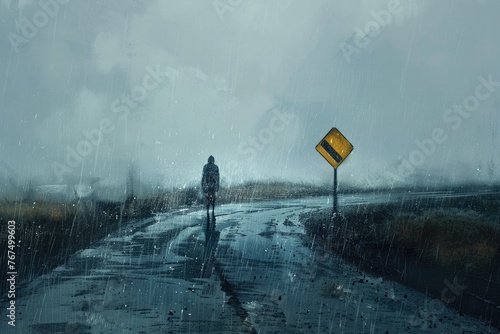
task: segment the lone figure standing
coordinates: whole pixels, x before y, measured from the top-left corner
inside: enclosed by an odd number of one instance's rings
[[[216,193],[219,191],[219,184],[220,180],[219,173],[219,169],[217,165],[214,164],[215,160],[213,156],[208,157],[208,162],[203,168],[202,180],[201,184],[207,203],[207,227],[208,229],[209,215],[209,209],[210,203],[212,206],[212,212],[213,222],[215,222],[214,208],[215,206]]]

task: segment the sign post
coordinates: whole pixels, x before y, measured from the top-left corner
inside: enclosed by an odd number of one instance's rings
[[[336,216],[338,212],[338,205],[337,188],[338,188],[337,184],[337,168],[334,168],[334,176],[333,195],[333,214]]]
[[[334,169],[333,202],[333,217],[336,217],[338,212],[337,185],[338,185],[337,178],[337,168],[347,157],[353,151],[353,146],[343,135],[337,128],[332,128],[316,147],[316,149],[327,161]]]

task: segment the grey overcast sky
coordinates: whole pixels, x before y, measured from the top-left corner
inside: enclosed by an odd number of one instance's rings
[[[36,178],[47,184],[66,184],[97,177],[107,184],[123,183],[129,164],[134,163],[143,181],[171,187],[199,182],[201,169],[210,154],[214,155],[225,183],[257,179],[283,179],[322,183],[331,181],[332,169],[313,148],[332,127],[337,127],[356,148],[339,169],[340,180],[346,184],[375,187],[425,182],[431,185],[455,184],[466,181],[490,184],[498,181],[500,161],[498,150],[500,135],[500,45],[498,41],[500,2],[492,0],[442,0],[438,1],[396,0],[184,0],[36,0],[0,0],[0,174],[3,191],[14,183]]]

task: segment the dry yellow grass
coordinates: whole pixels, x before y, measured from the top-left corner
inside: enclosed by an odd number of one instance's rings
[[[412,249],[421,254],[424,260],[448,266],[464,266],[468,269],[474,269],[483,268],[491,264],[494,259],[498,256],[497,251],[500,238],[500,229],[498,225],[484,218],[476,212],[469,210],[429,210],[420,215],[402,213],[394,216],[386,222],[382,228],[382,232],[386,241],[393,242],[394,246],[399,246]]]
[[[59,223],[74,215],[76,211],[75,207],[71,204],[63,203],[39,202],[24,203],[6,202],[0,202],[0,217],[10,220],[20,220],[26,222],[48,221],[56,223]]]
[[[438,263],[447,266],[464,265],[468,269],[479,269],[491,264],[496,255],[496,248],[487,242],[483,241],[478,241],[477,243],[464,245],[443,245],[439,244],[430,246],[425,253],[424,253],[427,259],[432,259]]]

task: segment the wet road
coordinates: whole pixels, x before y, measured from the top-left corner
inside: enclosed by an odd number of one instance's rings
[[[420,293],[394,282],[360,272],[356,268],[304,241],[304,230],[299,220],[301,214],[331,205],[327,197],[297,200],[225,205],[217,208],[215,229],[207,229],[204,211],[182,211],[158,214],[152,218],[130,222],[118,232],[74,255],[66,264],[20,288],[16,302],[17,310],[15,331],[4,319],[0,326],[0,333],[295,333],[499,333],[479,321],[458,315],[454,310],[445,308]],[[344,204],[396,200],[397,196],[345,196]],[[433,307],[435,312],[426,312]]]

